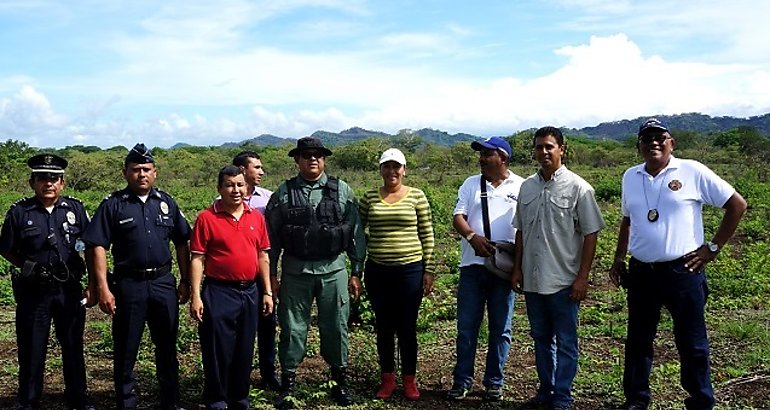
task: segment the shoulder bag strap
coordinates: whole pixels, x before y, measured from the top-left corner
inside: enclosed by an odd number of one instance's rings
[[[481,192],[480,197],[481,197],[482,215],[483,223],[484,235],[487,239],[491,240],[491,231],[489,217],[488,205],[486,183],[486,181],[482,173],[480,176],[480,188]]]

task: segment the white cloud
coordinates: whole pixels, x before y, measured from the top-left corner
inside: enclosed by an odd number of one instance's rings
[[[10,98],[0,98],[0,133],[10,135],[18,135],[26,133],[32,135],[39,133],[45,133],[67,125],[68,121],[67,117],[54,111],[47,97],[30,86],[23,86],[17,93]]]
[[[320,129],[335,131],[355,126],[394,132],[400,129],[428,127],[481,134],[503,134],[548,123],[578,127],[641,115],[698,111],[714,115],[748,116],[770,111],[770,44],[764,19],[770,12],[770,4],[735,0],[728,6],[717,0],[688,3],[676,1],[551,0],[553,22],[534,28],[511,25],[508,32],[496,34],[497,15],[475,25],[463,16],[447,13],[433,21],[406,21],[420,13],[398,13],[387,8],[387,20],[375,14],[382,5],[360,0],[243,0],[154,2],[150,0],[103,2],[91,0],[61,4],[41,0],[0,4],[0,15],[35,14],[73,29],[82,21],[97,22],[101,31],[80,33],[71,41],[90,51],[85,67],[62,66],[53,75],[23,64],[0,70],[0,136],[44,145],[93,144],[102,146],[129,145],[139,139],[163,147],[180,141],[208,146],[267,133],[295,138]],[[516,54],[516,49],[541,50],[540,36],[555,48],[549,56]],[[521,74],[528,61],[534,72],[529,78]]]
[[[203,145],[217,145],[227,141],[237,141],[266,133],[287,137],[300,137],[319,129],[338,131],[355,126],[390,132],[405,128],[431,127],[453,132],[466,132],[484,135],[512,133],[521,129],[549,124],[582,127],[600,122],[660,113],[702,112],[707,114],[747,116],[767,112],[770,107],[770,74],[760,66],[745,64],[712,64],[671,62],[659,56],[646,54],[624,34],[603,37],[592,37],[587,44],[561,47],[553,52],[565,60],[563,66],[550,73],[530,80],[513,77],[504,77],[485,82],[444,78],[427,81],[420,87],[414,86],[425,79],[421,76],[409,80],[410,88],[401,84],[398,69],[391,75],[375,76],[380,82],[372,86],[366,71],[346,71],[347,79],[338,73],[334,84],[314,84],[312,79],[302,81],[301,86],[309,88],[309,93],[296,96],[318,95],[318,109],[299,109],[266,103],[255,105],[245,118],[211,117],[201,113],[187,116],[175,113],[147,120],[137,126],[126,120],[109,119],[111,100],[104,103],[105,110],[94,109],[72,121],[52,107],[46,96],[29,86],[22,87],[13,97],[0,100],[0,129],[10,137],[22,138],[34,144],[56,137],[56,145],[93,144],[102,146],[125,145],[135,140],[147,141],[158,146],[169,146],[179,142]],[[343,105],[349,99],[371,107],[360,111]],[[332,77],[334,68],[321,67],[309,71]],[[387,90],[382,98],[371,90]],[[290,92],[299,92],[300,87],[293,87]]]

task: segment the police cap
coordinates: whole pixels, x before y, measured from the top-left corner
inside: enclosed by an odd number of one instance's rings
[[[27,163],[31,170],[32,174],[41,176],[56,177],[60,177],[64,175],[64,170],[68,165],[68,161],[61,157],[50,153],[41,153],[28,159]]]
[[[154,159],[151,150],[142,143],[138,143],[131,149],[125,159],[125,164],[132,163],[139,164],[154,163]]]

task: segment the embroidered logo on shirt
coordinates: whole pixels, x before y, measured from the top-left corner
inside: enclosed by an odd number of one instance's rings
[[[669,182],[668,187],[673,191],[677,191],[682,187],[682,183],[678,180],[677,181],[676,179]]]

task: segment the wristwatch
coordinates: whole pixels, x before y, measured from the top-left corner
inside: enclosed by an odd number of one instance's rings
[[[712,253],[716,253],[720,250],[720,246],[717,244],[713,242],[710,241],[706,243],[707,249]]]
[[[476,233],[472,231],[466,237],[465,235],[465,239],[469,242],[476,236]]]

